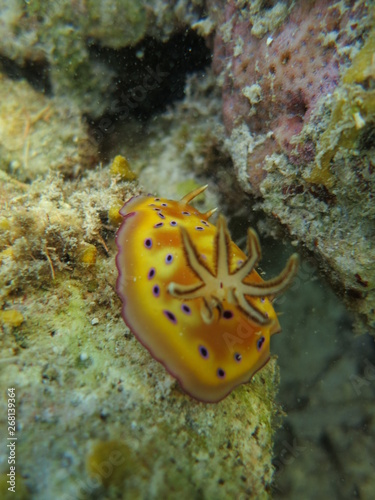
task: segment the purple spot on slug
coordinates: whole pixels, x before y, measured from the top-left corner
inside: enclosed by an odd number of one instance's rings
[[[162,210],[159,208],[154,208],[154,211],[160,212]]]
[[[201,219],[201,223],[208,227],[210,225],[206,222],[208,221],[202,220]]]
[[[205,229],[201,226],[196,226],[196,230],[197,230],[201,231]]]
[[[265,303],[265,298],[263,297],[261,297],[260,300],[262,303]]]
[[[155,198],[154,201],[160,201],[160,198]]]
[[[147,205],[153,207],[156,205],[153,203],[151,204]]]
[[[145,247],[148,249],[150,249],[152,246],[152,240],[149,238],[147,238],[144,242]]]
[[[171,312],[167,310],[164,310],[163,312],[168,319],[173,323],[176,324],[177,322],[176,316]]]
[[[234,356],[234,358],[236,362],[240,362],[242,359],[242,358],[241,354],[237,353],[235,353]]]
[[[223,313],[223,318],[226,319],[231,319],[233,316],[233,312],[229,310],[225,310]]]
[[[243,260],[238,260],[237,262],[237,266],[241,266],[243,264]]]
[[[173,260],[173,256],[172,254],[168,254],[165,259],[166,264],[170,264]]]
[[[224,377],[225,379],[225,372],[222,368],[218,368],[217,373],[218,377],[223,379]]]
[[[190,216],[190,213],[186,211],[181,212],[183,213],[181,214],[186,215]]]
[[[156,298],[157,297],[160,295],[160,287],[157,285],[156,284],[153,288],[153,294]]]
[[[203,346],[199,346],[199,351],[201,355],[204,359],[206,359],[210,356],[209,355],[207,348]]]
[[[187,314],[191,314],[191,310],[190,307],[185,304],[182,304],[181,308],[184,313]]]
[[[156,228],[159,228],[163,226],[163,223],[161,222],[156,224],[152,227]]]
[[[263,335],[257,342],[257,347],[258,351],[260,351],[265,341],[265,337]]]
[[[165,217],[162,213],[158,212],[158,215],[161,219],[165,219]]]
[[[173,221],[170,222],[170,225],[173,226],[177,226],[177,222],[173,220]]]
[[[166,203],[162,203],[161,206],[163,207],[167,207],[167,204]]]
[[[151,268],[149,271],[148,276],[149,281],[151,279],[155,276],[156,270],[155,272],[155,268]]]

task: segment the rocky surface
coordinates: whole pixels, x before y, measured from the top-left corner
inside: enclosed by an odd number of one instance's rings
[[[66,176],[78,175],[79,171],[83,169],[90,169],[98,163],[98,152],[96,144],[90,140],[87,129],[82,122],[80,112],[73,106],[58,98],[51,99],[36,91],[25,81],[14,81],[0,74],[0,169],[5,172],[23,182],[28,182],[53,170]]]
[[[65,96],[78,107],[82,113],[87,113],[96,118],[100,117],[113,103],[119,72],[118,65],[125,67],[124,86],[137,75],[142,82],[141,67],[146,65],[143,59],[145,47],[141,44],[152,39],[162,44],[199,20],[203,5],[201,0],[170,2],[159,0],[136,2],[127,0],[70,2],[70,0],[24,2],[23,0],[16,0],[12,2],[0,2],[0,57],[5,67],[10,70],[22,75],[33,76],[36,85],[48,92],[52,91],[55,96]],[[153,49],[153,63],[157,57],[157,50]],[[135,55],[134,61],[130,63],[129,59]],[[170,60],[175,60],[172,54]],[[136,50],[131,49],[138,45]]]
[[[46,144],[66,144],[66,148],[44,153],[50,158],[58,157],[63,168],[53,168],[36,178],[29,161],[22,170],[1,171],[0,196],[0,344],[1,428],[6,431],[7,387],[14,387],[16,394],[16,491],[20,499],[123,498],[268,498],[272,479],[272,441],[278,409],[274,402],[278,384],[278,370],[274,359],[250,383],[238,389],[220,403],[212,405],[197,402],[183,393],[176,382],[133,336],[122,321],[120,300],[115,293],[116,269],[114,236],[119,223],[118,210],[126,199],[139,192],[133,167],[140,176],[151,155],[154,171],[160,171],[168,157],[171,171],[177,172],[180,158],[175,154],[186,131],[174,128],[182,119],[164,118],[151,134],[138,134],[137,148],[128,147],[129,161],[118,155],[112,163],[84,169],[78,161],[78,145],[58,119],[63,114],[56,101],[41,98],[43,108],[53,109],[48,127],[41,123],[42,133],[33,137],[33,151],[42,150],[39,140]],[[185,118],[198,126],[187,156],[193,154],[198,158],[202,151],[202,137],[210,137],[193,109],[188,113],[185,106]],[[9,95],[8,109],[20,108],[19,94],[38,105],[33,90],[21,81]],[[7,449],[0,449],[0,497],[9,499]],[[182,171],[168,182],[177,192],[199,182]],[[8,121],[3,120],[3,134],[11,135],[5,126],[14,124],[12,112]],[[77,162],[78,167],[73,169],[63,153],[69,153]],[[159,186],[167,182],[165,176],[159,176]],[[33,181],[27,184],[20,180],[24,175]],[[159,145],[163,136],[168,153]],[[207,206],[207,200],[202,199],[199,207]],[[7,151],[7,158],[12,159],[12,151]],[[14,160],[21,153],[15,149]],[[159,190],[155,182],[151,189]]]
[[[11,379],[16,384],[18,403],[18,493],[21,498],[70,498],[157,498],[163,496],[197,498],[269,498],[274,455],[274,498],[328,497],[332,498],[372,498],[374,472],[371,445],[374,438],[374,341],[367,335],[354,338],[351,321],[361,333],[374,327],[374,100],[374,20],[368,2],[326,1],[297,2],[229,1],[210,1],[154,2],[139,3],[130,9],[126,1],[86,2],[0,2],[0,62],[0,262],[1,385],[3,395]],[[249,224],[259,230],[265,257],[262,265],[272,277],[293,250],[264,239],[265,234],[282,241],[289,232],[293,246],[312,258],[313,266],[303,260],[298,280],[279,306],[283,334],[273,339],[271,350],[278,353],[281,376],[279,402],[287,413],[272,453],[277,377],[275,360],[250,383],[216,406],[201,405],[189,399],[128,332],[119,317],[120,305],[115,293],[114,234],[119,223],[118,210],[126,198],[139,191],[134,172],[145,190],[176,198],[208,180],[211,185],[205,198],[197,202],[202,210],[218,206],[230,216],[230,229],[239,245]],[[340,299],[333,297],[326,282],[317,281],[319,272],[327,277]],[[213,72],[201,69],[211,61],[207,46],[213,49]],[[0,476],[0,494],[6,493],[6,476]],[[342,301],[357,313],[353,319],[343,307]],[[5,455],[2,449],[1,472],[6,471]],[[119,154],[127,157],[113,165],[112,160]],[[6,415],[3,397],[1,416]]]
[[[357,331],[374,330],[375,280],[374,255],[375,214],[373,200],[375,190],[373,137],[375,115],[374,18],[368,4],[360,0],[354,2],[318,0],[311,2],[273,2],[267,4],[229,1],[223,19],[219,20],[215,42],[213,64],[222,86],[223,118],[229,138],[227,142],[238,178],[244,190],[258,197],[264,211],[284,224],[293,238],[315,255],[332,285],[350,308],[357,312]]]

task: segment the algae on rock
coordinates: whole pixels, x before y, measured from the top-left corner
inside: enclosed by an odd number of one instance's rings
[[[217,30],[213,64],[222,86],[223,104],[223,118],[228,134],[227,144],[233,160],[236,175],[245,191],[259,198],[259,207],[286,227],[291,236],[316,257],[335,290],[350,309],[356,312],[356,331],[375,331],[375,207],[373,200],[375,193],[375,155],[373,142],[375,121],[375,111],[374,12],[369,3],[361,0],[350,3],[330,0],[315,0],[311,2],[285,2],[289,15],[276,25],[263,25],[266,30],[253,32],[253,7],[260,17],[269,15],[275,8],[270,9],[261,2],[254,3],[230,1]],[[254,99],[250,91],[255,85],[260,98]]]
[[[35,0],[31,1],[15,0],[11,3],[0,0],[0,56],[16,64],[21,71],[30,67],[38,68],[44,73],[55,96],[64,97],[73,100],[82,113],[87,113],[96,118],[101,116],[113,103],[112,89],[116,74],[111,61],[98,57],[101,49],[113,49],[113,58],[117,50],[135,46],[149,37],[165,42],[174,34],[180,32],[182,26],[191,26],[198,18],[204,0],[183,0],[172,4],[165,0],[144,0],[136,2],[129,0],[110,0],[75,2],[68,0]]]
[[[121,303],[115,292],[116,272],[114,235],[118,221],[114,213],[120,202],[140,192],[135,183],[121,180],[121,173],[108,166],[82,170],[79,175],[68,175],[63,154],[61,175],[54,169],[36,181],[30,170],[1,172],[0,197],[0,281],[1,285],[0,386],[4,395],[9,384],[16,388],[17,414],[17,464],[19,493],[38,500],[103,497],[109,498],[212,498],[225,499],[229,497],[267,498],[272,477],[272,438],[277,407],[273,401],[278,385],[278,370],[274,359],[245,386],[240,387],[219,404],[212,405],[196,402],[182,392],[177,383],[133,336],[120,317]],[[6,398],[1,398],[1,426],[6,427]],[[138,163],[146,162],[147,147],[138,149]],[[32,180],[31,184],[25,184],[13,176],[17,173]],[[1,477],[0,496],[6,496],[6,484]],[[56,143],[62,140],[59,134],[63,128],[54,129]],[[59,114],[58,103],[47,101]],[[5,450],[1,450],[2,464],[6,464]],[[177,180],[186,181],[186,172]],[[194,154],[192,143],[188,154]],[[162,154],[158,162],[162,169]],[[20,153],[16,148],[14,158]]]
[[[4,260],[0,268],[7,292],[2,299],[2,307],[21,310],[24,320],[20,325],[3,325],[1,340],[2,369],[0,383],[4,391],[9,383],[17,389],[18,469],[31,493],[31,498],[89,498],[94,494],[114,499],[122,491],[125,498],[196,497],[224,499],[243,495],[255,498],[268,498],[267,489],[272,477],[271,461],[275,391],[278,385],[276,364],[273,360],[247,385],[239,388],[222,402],[212,405],[195,402],[182,392],[176,382],[127,330],[120,317],[121,306],[113,288],[116,280],[114,230],[107,227],[105,246],[101,245],[102,223],[100,213],[105,204],[109,205],[122,194],[126,199],[134,189],[131,185],[110,184],[109,168],[93,171],[70,191],[69,182],[52,184],[48,178],[24,189],[21,196],[28,214],[28,225],[20,224],[17,206],[20,195],[7,184],[7,205],[1,208],[1,216],[9,222],[8,229],[2,234],[1,249],[10,245],[18,248],[14,258]],[[89,265],[78,261],[78,246],[85,239],[93,242],[97,237],[97,260]],[[47,232],[42,213],[46,208],[51,225]],[[6,400],[1,401],[3,417]],[[100,204],[91,204],[100,197]]]
[[[70,170],[78,171],[81,166],[90,167],[97,159],[97,152],[96,145],[91,141],[85,128],[81,121],[80,114],[76,108],[67,102],[57,98],[51,99],[36,91],[24,80],[15,82],[0,74],[0,169],[14,176],[21,181],[30,181],[41,175],[45,175],[50,169],[67,175]]]

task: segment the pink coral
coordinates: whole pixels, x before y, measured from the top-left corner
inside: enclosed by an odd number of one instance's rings
[[[228,133],[244,122],[259,145],[248,155],[248,171],[250,184],[256,193],[266,173],[262,169],[266,156],[276,152],[286,153],[290,162],[298,165],[312,161],[315,156],[314,144],[311,140],[303,144],[294,144],[293,139],[310,120],[320,98],[334,91],[339,82],[341,66],[346,65],[348,58],[342,47],[354,44],[356,23],[364,14],[365,9],[339,5],[331,0],[319,0],[315,2],[301,2],[291,9],[283,24],[273,32],[269,31],[259,38],[253,34],[252,15],[237,6],[238,2],[230,0],[226,10],[225,24],[218,31],[215,42],[214,57],[214,70],[224,74],[223,95],[223,120]]]

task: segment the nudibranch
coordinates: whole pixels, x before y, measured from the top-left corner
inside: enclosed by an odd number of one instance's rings
[[[259,240],[254,230],[249,229],[247,239],[248,257],[231,240],[224,217],[219,215],[217,227],[208,221],[215,209],[202,214],[189,203],[208,186],[202,186],[178,201],[174,201],[152,196],[137,196],[128,201],[120,211],[123,220],[116,237],[118,252],[116,259],[118,270],[117,291],[123,303],[122,314],[125,322],[137,338],[166,369],[177,379],[184,390],[195,399],[206,402],[217,402],[226,396],[238,385],[249,381],[254,374],[268,362],[270,355],[270,337],[281,329],[271,301],[290,285],[298,267],[298,255],[292,255],[283,271],[275,278],[265,282],[254,269],[261,256]]]

